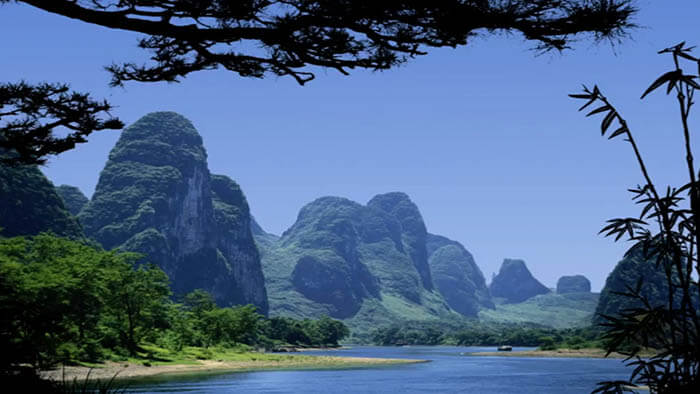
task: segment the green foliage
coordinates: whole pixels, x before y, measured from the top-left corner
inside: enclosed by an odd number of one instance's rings
[[[70,363],[78,361],[97,362],[108,358],[120,360],[127,356],[145,358],[150,362],[154,360],[152,343],[180,353],[195,348],[201,358],[211,357],[211,347],[247,350],[252,346],[269,348],[290,344],[301,346],[335,346],[350,333],[342,322],[327,318],[300,321],[287,318],[264,319],[253,305],[221,308],[217,307],[212,296],[203,290],[196,290],[186,295],[180,305],[169,300],[170,292],[166,274],[155,266],[139,264],[140,256],[132,253],[106,252],[93,246],[47,234],[42,234],[31,238],[18,237],[0,240],[0,345],[4,351],[0,353],[0,375],[16,370],[24,363],[42,369],[60,363]]]
[[[116,345],[125,346],[129,353],[134,354],[143,340],[154,340],[155,329],[168,327],[167,312],[167,304],[170,293],[167,275],[155,266],[139,266],[133,270],[128,268],[135,266],[140,256],[132,254],[124,254],[126,260],[122,268],[107,284],[106,294],[107,308],[103,325],[107,328],[106,336],[112,340]]]
[[[56,192],[54,186],[41,172],[36,166],[24,166],[10,167],[0,163],[0,234],[6,237],[12,237],[20,235],[35,235],[41,232],[50,231],[59,235],[74,238],[82,238],[83,234],[81,227],[66,209],[63,201]]]
[[[315,320],[308,319],[300,320],[284,317],[274,317],[264,322],[262,330],[264,336],[274,343],[304,346],[329,347],[336,347],[340,341],[349,335],[349,329],[343,322],[329,318],[328,316],[323,316],[319,319]]]
[[[102,251],[81,243],[49,235],[40,235],[33,238],[11,238],[0,241],[0,308],[2,312],[2,344],[5,351],[2,363],[3,369],[22,362],[41,367],[77,359],[92,361],[102,359],[105,346],[132,348],[146,330],[145,326],[152,323],[153,310],[143,304],[162,302],[167,294],[167,278],[158,269],[132,266],[136,256]],[[159,286],[162,296],[154,299],[153,286]],[[130,329],[121,329],[127,321],[131,322]]]
[[[373,331],[371,337],[371,343],[378,345],[449,345],[472,346],[495,346],[507,344],[513,346],[536,346],[548,349],[560,347],[579,348],[600,345],[598,341],[600,332],[592,328],[565,329],[561,330],[532,324],[511,324],[489,323],[473,320],[461,323],[457,322],[450,323],[442,322],[409,322],[398,325],[387,326]]]

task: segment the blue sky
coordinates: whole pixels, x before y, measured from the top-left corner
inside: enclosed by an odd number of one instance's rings
[[[700,45],[700,3],[696,0],[640,1],[636,22],[642,26],[618,46],[581,41],[569,52],[536,56],[518,35],[480,36],[464,48],[436,50],[397,69],[384,72],[355,71],[348,78],[333,71],[320,71],[315,81],[301,88],[290,78],[244,79],[224,71],[196,73],[179,84],[128,84],[123,88],[108,88],[109,75],[102,69],[113,62],[144,59],[145,54],[135,46],[138,35],[93,26],[12,3],[0,7],[0,34],[4,39],[0,68],[4,81],[67,81],[77,91],[88,91],[119,106],[114,113],[128,124],[151,111],[169,110],[179,112],[191,120],[203,136],[212,172],[229,175],[242,185],[256,218],[267,231],[279,234],[293,223],[301,206],[320,196],[335,195],[366,203],[373,195],[396,190],[408,193],[421,210],[429,231],[460,241],[471,251],[488,280],[504,258],[523,258],[535,276],[551,288],[562,274],[585,274],[598,291],[628,245],[596,235],[607,218],[636,214],[626,189],[642,181],[630,150],[621,140],[611,142],[599,137],[598,120],[588,119],[576,111],[579,104],[565,96],[586,84],[597,83],[627,118],[649,163],[650,171],[658,184],[681,184],[684,168],[677,109],[672,99],[660,93],[640,102],[639,95],[654,78],[672,67],[668,58],[656,55],[656,50],[684,41]],[[94,134],[86,145],[52,159],[42,170],[57,184],[74,184],[90,197],[108,153],[120,132],[107,131]],[[690,127],[699,127],[696,117]]]

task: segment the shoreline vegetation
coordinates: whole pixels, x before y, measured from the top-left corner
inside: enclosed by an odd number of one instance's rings
[[[520,351],[505,351],[479,352],[464,353],[468,356],[482,356],[513,357],[536,358],[601,358],[624,359],[628,357],[620,353],[614,352],[606,357],[606,350],[599,348],[582,348],[578,349],[564,348],[556,348],[558,349],[546,350],[539,349]]]
[[[156,362],[150,363],[133,360],[126,362],[115,362],[111,361],[96,365],[70,366],[60,366],[54,369],[41,371],[40,378],[56,381],[76,381],[81,382],[86,379],[104,381],[112,379],[119,381],[136,381],[167,377],[194,375],[230,373],[267,370],[304,369],[338,369],[372,367],[429,362],[428,360],[360,357],[298,355],[290,355],[275,353],[262,353],[248,352],[217,359],[193,360],[180,360],[162,363]],[[305,351],[314,349],[302,349]]]

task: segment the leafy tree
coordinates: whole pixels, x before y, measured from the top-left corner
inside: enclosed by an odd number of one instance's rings
[[[263,316],[257,313],[254,305],[247,305],[246,306],[222,308],[217,308],[204,312],[202,320],[202,327],[206,346],[221,344],[232,345],[238,343],[252,345],[257,343],[258,325]]]
[[[331,318],[325,315],[316,321],[317,328],[320,335],[319,340],[322,345],[328,345],[337,346],[339,341],[346,337],[350,334],[349,329],[344,323],[338,320],[331,319]]]
[[[201,318],[205,312],[210,311],[216,308],[216,304],[212,295],[209,293],[201,289],[197,289],[185,295],[183,305],[198,318]]]
[[[689,119],[695,93],[700,90],[696,75],[687,73],[687,63],[700,72],[700,60],[692,55],[692,49],[682,43],[658,52],[672,57],[674,67],[654,81],[642,94],[641,99],[665,85],[667,95],[674,91],[680,110],[681,138],[685,148],[683,160],[687,167],[688,182],[679,187],[660,188],[652,179],[628,123],[597,86],[570,97],[586,100],[581,110],[595,103],[601,104],[587,115],[603,114],[601,133],[611,139],[622,137],[630,144],[645,183],[630,190],[635,201],[642,207],[639,217],[617,218],[611,220],[600,232],[619,240],[626,238],[636,243],[627,253],[627,258],[641,252],[642,259],[665,274],[665,302],[658,303],[649,292],[644,291],[646,278],[641,277],[636,285],[628,285],[626,291],[618,294],[635,302],[614,314],[604,315],[608,353],[618,351],[628,355],[629,364],[635,367],[628,381],[620,382],[602,382],[596,392],[621,392],[629,386],[645,385],[657,393],[695,393],[700,384],[700,288],[697,281],[700,270],[698,252],[700,245],[700,184],[694,158]],[[641,348],[652,348],[654,355],[650,357],[640,357]]]
[[[313,341],[302,322],[288,317],[273,317],[268,320],[268,326],[265,333],[270,339],[275,339],[287,344],[300,345],[311,345]]]
[[[134,283],[143,282],[144,270],[134,270],[130,262],[132,256],[99,250],[91,246],[48,234],[42,234],[32,238],[16,237],[0,241],[0,341],[3,349],[2,370],[7,370],[12,365],[27,363],[37,367],[49,366],[57,362],[65,362],[78,359],[95,361],[102,358],[104,336],[103,325],[110,320],[107,316],[109,304],[115,298],[113,291],[118,288],[120,300],[151,295],[153,291],[130,294],[135,286],[119,287],[119,280],[129,276],[138,276]],[[118,322],[122,314],[117,314],[110,319]],[[148,325],[148,319],[139,323]],[[150,275],[157,275],[155,270]]]
[[[101,26],[145,34],[137,45],[151,53],[151,63],[139,65],[133,63],[113,64],[107,68],[112,74],[111,85],[120,85],[127,81],[177,81],[192,72],[223,68],[244,77],[262,78],[267,75],[292,76],[300,85],[312,81],[316,69],[334,69],[344,74],[355,68],[378,70],[390,69],[426,52],[430,47],[455,47],[466,44],[478,32],[519,32],[539,50],[564,50],[576,36],[587,33],[598,39],[616,39],[633,27],[630,20],[635,11],[630,0],[529,0],[498,1],[480,0],[409,1],[337,0],[259,0],[237,1],[98,0],[88,1],[64,0],[13,0],[56,14]],[[63,84],[43,85],[3,85],[6,91],[15,92],[4,97],[0,94],[0,145],[10,152],[5,159],[17,163],[43,163],[47,154],[56,154],[71,148],[95,130],[122,127],[117,119],[98,116],[112,108],[106,103],[95,102],[86,95],[69,92]],[[61,125],[74,131],[65,138],[58,137],[52,132]],[[54,119],[41,122],[46,116]]]
[[[123,259],[113,272],[113,276],[107,285],[107,306],[105,326],[114,334],[119,345],[123,346],[130,354],[135,354],[141,341],[145,339],[151,339],[157,328],[165,328],[169,325],[167,320],[168,312],[168,297],[172,294],[168,285],[168,277],[164,272],[154,265],[142,265],[135,268],[141,256],[134,253],[122,253]]]

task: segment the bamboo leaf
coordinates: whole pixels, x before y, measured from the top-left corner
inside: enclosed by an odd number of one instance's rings
[[[684,76],[683,79],[684,82],[696,89],[700,90],[700,84],[698,84],[694,79],[698,77],[694,76]]]
[[[617,113],[613,110],[611,110],[606,116],[603,120],[601,124],[601,132],[604,137],[605,133],[611,124],[615,117]]]
[[[569,94],[568,96],[572,98],[579,99],[589,99],[593,96],[590,94]]]
[[[604,105],[588,113],[586,116],[591,116],[595,114],[611,110],[612,108],[608,105]]]
[[[643,94],[640,99],[643,99],[647,95],[661,86],[665,83],[672,80],[676,80],[680,77],[681,71],[679,70],[674,70],[664,74],[651,84]]]
[[[620,135],[625,133],[627,130],[628,129],[624,127],[624,126],[619,128],[608,137],[608,139],[612,139]]]

